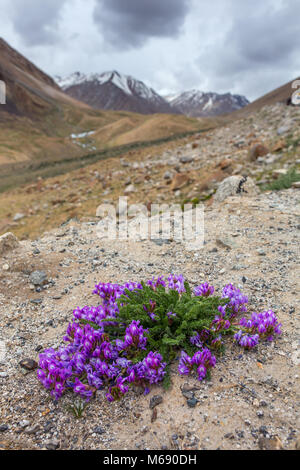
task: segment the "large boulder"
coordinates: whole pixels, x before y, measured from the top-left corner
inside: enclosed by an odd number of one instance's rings
[[[19,243],[17,238],[13,233],[9,232],[5,234],[1,236],[0,237],[0,256],[4,255],[5,253],[18,247]]]
[[[268,154],[269,153],[269,149],[267,147],[260,143],[257,143],[250,148],[249,152],[248,157],[250,161],[256,161],[258,157],[262,157]]]
[[[189,182],[190,178],[188,174],[184,173],[176,173],[173,178],[171,184],[171,190],[174,191],[180,189],[186,185]]]
[[[250,177],[245,177],[241,175],[235,175],[227,178],[221,182],[214,196],[214,201],[221,202],[227,198],[231,196],[241,196],[245,195],[250,196],[256,196],[259,192],[258,188]]]

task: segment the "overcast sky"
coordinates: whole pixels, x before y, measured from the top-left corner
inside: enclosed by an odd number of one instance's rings
[[[0,35],[15,48],[50,75],[67,75],[78,70],[86,73],[116,70],[142,80],[160,93],[170,93],[195,88],[205,91],[243,93],[250,101],[300,75],[300,0],[0,0]]]

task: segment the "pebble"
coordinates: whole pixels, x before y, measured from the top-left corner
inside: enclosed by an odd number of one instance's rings
[[[226,248],[233,249],[237,247],[237,245],[231,238],[227,237],[221,237],[223,238],[218,238],[216,239],[216,243],[221,246]]]
[[[56,439],[51,439],[53,440],[48,440],[45,442],[45,446],[47,450],[57,450],[59,447],[59,441]]]
[[[196,407],[196,406],[198,402],[198,401],[194,396],[193,398],[189,398],[187,401],[187,403],[188,407],[192,408]]]
[[[23,368],[29,371],[31,371],[37,368],[38,366],[37,362],[34,360],[29,358],[25,358],[19,362],[19,365]]]
[[[32,426],[27,428],[25,431],[25,434],[32,435],[37,433],[40,429],[40,428],[39,424],[36,424]]]
[[[31,284],[32,284],[35,286],[41,286],[47,282],[47,274],[43,271],[33,271],[35,272],[31,273],[29,280]]]
[[[23,420],[19,422],[19,426],[22,428],[24,428],[30,425],[30,421],[25,419],[26,420]]]
[[[163,397],[160,395],[153,395],[155,396],[151,397],[149,404],[149,408],[152,409],[154,408],[163,402]]]

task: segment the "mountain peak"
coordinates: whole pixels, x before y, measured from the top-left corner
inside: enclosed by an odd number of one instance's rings
[[[65,78],[55,77],[56,81],[67,94],[88,104],[96,108],[102,109],[123,110],[138,112],[143,114],[162,113],[178,114],[178,111],[173,109],[166,100],[143,82],[129,75],[123,74],[116,70],[112,70],[101,73],[84,74],[80,72],[75,72]]]
[[[240,109],[250,103],[244,96],[238,95],[233,95],[230,93],[220,94],[213,92],[205,92],[195,89],[190,90],[165,97],[171,106],[175,107],[183,113],[194,117],[219,115],[231,112]]]

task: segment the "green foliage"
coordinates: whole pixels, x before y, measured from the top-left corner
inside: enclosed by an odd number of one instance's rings
[[[279,178],[272,182],[267,184],[262,187],[263,190],[278,190],[287,189],[291,187],[294,182],[300,181],[300,174],[295,168],[291,168],[285,175],[281,175]]]
[[[190,337],[193,336],[194,332],[209,329],[213,320],[218,313],[218,306],[227,304],[229,300],[215,296],[204,297],[202,296],[193,296],[188,282],[185,282],[185,290],[187,291],[180,295],[176,290],[166,290],[166,288],[160,285],[154,290],[146,284],[142,282],[143,288],[132,291],[126,290],[123,296],[118,299],[119,313],[117,319],[113,319],[119,323],[115,327],[111,326],[111,339],[124,336],[124,329],[134,320],[139,321],[143,327],[148,329],[147,338],[147,350],[142,352],[139,356],[134,358],[134,362],[138,362],[151,351],[158,351],[162,356],[164,360],[168,364],[175,358],[179,350],[184,350],[189,354],[193,353],[198,349],[190,343]],[[155,304],[154,312],[155,316],[155,320],[151,319],[148,313]],[[164,386],[167,386],[169,379],[169,375],[167,372]],[[169,312],[177,315],[168,317]]]
[[[76,401],[73,404],[68,406],[68,410],[73,414],[76,419],[80,419],[82,416],[87,404],[85,401],[84,403],[81,399]]]

